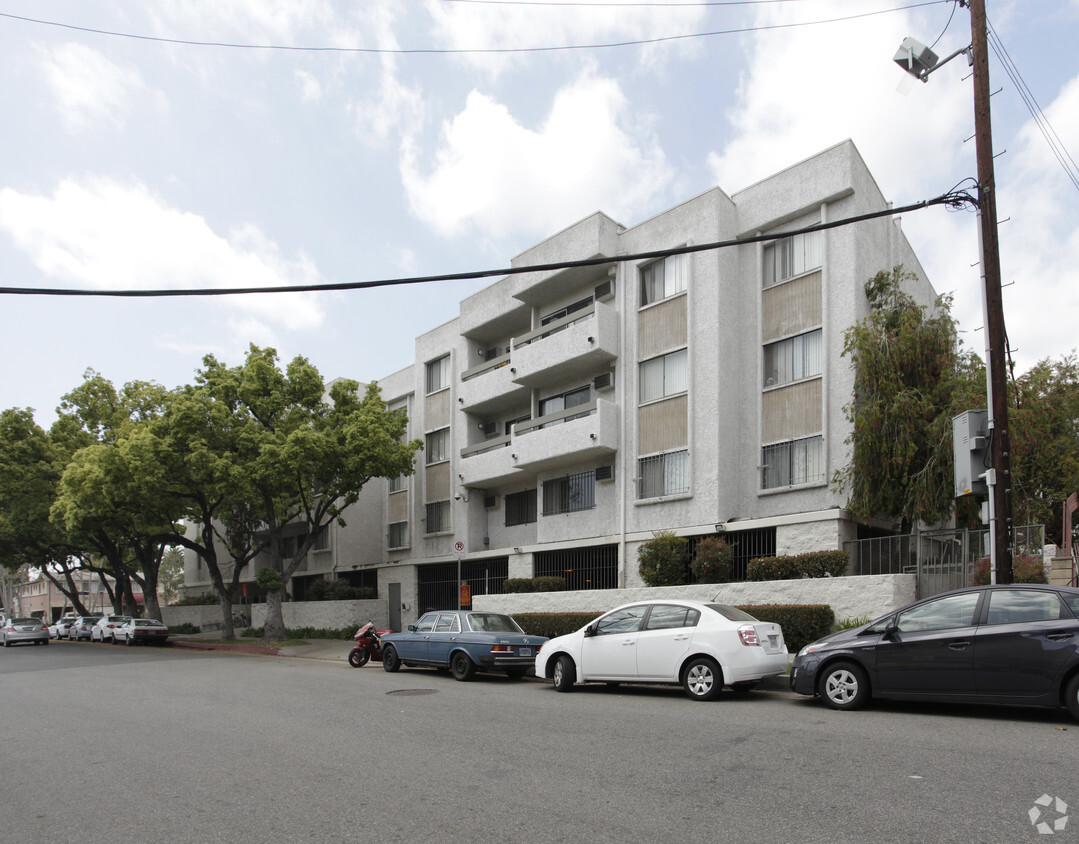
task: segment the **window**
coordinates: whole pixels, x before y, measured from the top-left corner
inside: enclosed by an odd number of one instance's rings
[[[927,602],[900,614],[897,618],[897,629],[902,632],[943,629],[972,626],[974,613],[980,595],[979,591],[945,597]]]
[[[688,388],[688,351],[685,349],[645,361],[640,364],[640,402],[643,403],[686,392]]]
[[[537,522],[537,489],[533,489],[505,495],[505,527]]]
[[[460,621],[459,616],[455,613],[442,613],[439,617],[433,632],[460,632]]]
[[[688,450],[678,451],[642,458],[638,462],[638,499],[645,499],[688,492],[689,488],[688,468]]]
[[[797,235],[774,242],[766,246],[763,251],[764,286],[767,287],[817,268],[822,264],[822,239],[821,232],[812,232],[805,234]]]
[[[669,629],[675,629],[693,627],[697,625],[700,615],[698,610],[686,607],[671,605],[654,605],[651,610],[644,628],[646,630]]]
[[[648,605],[641,605],[628,607],[614,611],[603,617],[596,623],[596,635],[622,634],[638,631]]]
[[[388,492],[391,493],[402,491],[405,487],[405,475],[398,475],[397,477],[389,479],[388,484]]]
[[[314,551],[327,551],[331,549],[331,525],[327,525],[318,535],[315,541],[313,548]]]
[[[1053,621],[1068,617],[1055,593],[1035,590],[1000,590],[989,593],[989,601],[988,624],[1007,624],[1025,622]]]
[[[541,326],[545,326],[555,321],[587,308],[593,303],[593,296],[589,297],[562,308],[542,317],[540,321]]]
[[[426,367],[426,391],[428,394],[436,392],[449,386],[450,382],[450,358],[448,355],[436,360],[428,363]]]
[[[543,512],[545,516],[591,509],[595,506],[594,492],[595,482],[595,471],[586,472],[546,481],[543,485]]]
[[[393,523],[389,524],[388,548],[400,548],[407,547],[408,543],[407,527],[408,523],[405,521],[401,522]]]
[[[649,264],[641,269],[641,305],[644,306],[673,296],[687,289],[688,264],[685,255],[675,255]]]
[[[433,629],[437,619],[437,613],[428,613],[419,619],[416,625],[416,632],[431,632]]]
[[[769,489],[813,482],[824,481],[823,450],[823,436],[817,436],[765,446],[762,450],[762,488]]]
[[[427,435],[425,448],[426,460],[427,465],[444,461],[449,459],[449,429],[445,428]]]
[[[532,420],[530,414],[526,414],[512,419],[505,422],[504,432],[507,437],[514,433],[513,428],[515,425]]]
[[[821,348],[822,344],[822,331],[818,329],[811,332],[764,346],[764,386],[768,387],[787,383],[821,374],[822,370]]]
[[[591,386],[585,386],[543,399],[540,403],[540,417],[543,417],[589,403],[591,399]],[[543,428],[584,417],[587,413],[568,415],[561,419],[545,423]]]
[[[429,534],[444,532],[450,530],[450,501],[444,501],[434,502],[426,504],[426,521],[425,532]]]

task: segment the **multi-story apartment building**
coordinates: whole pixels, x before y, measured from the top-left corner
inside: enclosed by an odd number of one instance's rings
[[[662,529],[695,539],[719,533],[735,546],[739,566],[755,555],[838,548],[861,531],[828,482],[848,458],[845,406],[852,394],[853,372],[842,352],[845,330],[869,312],[863,284],[880,270],[902,264],[921,279],[911,294],[927,306],[936,297],[896,220],[886,217],[807,234],[644,260],[623,257],[762,236],[888,209],[885,200],[853,144],[849,140],[730,196],[717,187],[630,228],[598,212],[515,257],[513,268],[588,261],[588,265],[507,275],[461,303],[458,317],[417,338],[415,364],[380,381],[388,406],[407,409],[411,435],[425,441],[414,476],[370,483],[345,520],[310,558],[301,578],[335,576],[371,585],[409,620],[428,607],[457,605],[458,560],[472,595],[499,591],[505,577],[564,576],[572,589],[640,586],[635,549]]]

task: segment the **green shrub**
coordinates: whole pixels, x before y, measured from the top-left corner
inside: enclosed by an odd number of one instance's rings
[[[856,628],[864,625],[872,620],[868,615],[860,618],[844,619],[835,623],[833,627],[833,632],[837,632]]]
[[[751,559],[747,567],[747,580],[752,581],[783,580],[845,576],[850,562],[846,552],[833,550],[812,552],[796,555],[766,557]]]
[[[317,628],[306,627],[286,630],[285,640],[329,639],[334,640],[350,640],[362,624],[358,623],[349,626],[335,629]],[[248,628],[238,634],[244,638],[252,638],[261,639],[264,635],[264,627]]]
[[[506,594],[530,593],[535,591],[534,584],[534,580],[530,578],[508,578],[503,583],[503,592]]]
[[[539,592],[549,592],[566,591],[568,587],[566,578],[559,576],[543,576],[532,579],[535,587],[534,591]]]
[[[829,605],[745,605],[737,607],[761,621],[777,623],[781,626],[788,651],[793,654],[806,645],[829,634],[832,630],[835,622],[834,612]]]
[[[654,538],[643,543],[638,550],[639,574],[647,586],[654,587],[686,584],[688,577],[689,543],[686,538],[677,536],[670,532],[659,532]]]
[[[698,541],[690,567],[695,582],[704,584],[725,583],[730,580],[734,553],[734,549],[721,538],[717,537],[706,537]]]
[[[1043,584],[1047,583],[1043,562],[1040,556],[1013,556],[1013,583],[1036,583]],[[990,558],[984,558],[975,564],[971,585],[977,586],[990,584]]]
[[[199,595],[192,595],[183,597],[172,603],[172,606],[200,606],[215,605],[219,604],[219,600],[215,593],[204,593]]]
[[[527,634],[552,638],[574,632],[599,617],[603,613],[593,612],[564,612],[560,613],[522,613],[513,615],[514,620]]]
[[[255,577],[255,581],[258,586],[268,591],[274,591],[282,589],[283,585],[283,579],[281,573],[272,568],[267,567],[258,570]]]
[[[199,633],[201,629],[200,627],[189,622],[185,622],[178,624],[170,625],[169,630],[170,634],[187,634],[187,635]]]
[[[354,587],[344,580],[318,580],[311,584],[307,591],[307,599],[313,601],[344,600],[366,600],[376,598],[377,590],[371,587]]]

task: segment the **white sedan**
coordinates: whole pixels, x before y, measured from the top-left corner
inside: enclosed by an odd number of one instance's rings
[[[115,642],[115,634],[117,629],[130,620],[130,616],[120,615],[107,615],[97,620],[91,629],[90,637],[90,641]]]
[[[723,604],[678,600],[655,600],[620,606],[575,632],[549,640],[536,658],[535,676],[553,680],[556,691],[570,692],[576,682],[681,684],[691,700],[714,700],[725,684],[740,692],[754,688],[762,678],[783,674],[788,670],[789,658],[780,625],[760,621],[745,612]]]

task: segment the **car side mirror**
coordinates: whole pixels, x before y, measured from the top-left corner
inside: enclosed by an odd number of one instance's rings
[[[898,630],[898,625],[894,622],[889,623],[883,632],[883,638],[889,640],[893,639]]]
[[[409,632],[416,632],[418,627],[414,624],[410,624],[407,628]]]

